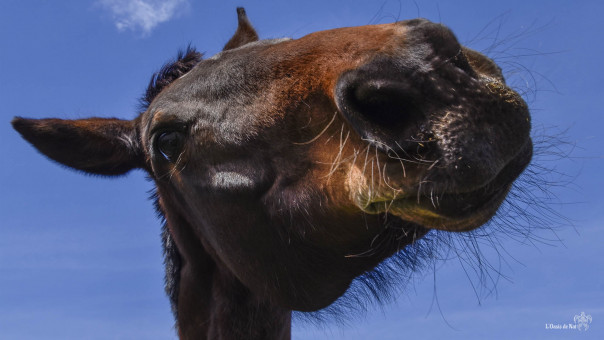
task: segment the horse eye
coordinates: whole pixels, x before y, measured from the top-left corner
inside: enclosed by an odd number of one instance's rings
[[[162,155],[165,159],[171,162],[175,162],[180,154],[183,145],[184,137],[182,133],[174,131],[164,132],[159,135],[156,140],[156,148]]]

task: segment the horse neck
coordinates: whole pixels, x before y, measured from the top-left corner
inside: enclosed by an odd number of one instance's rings
[[[283,340],[290,339],[291,317],[291,312],[282,308],[277,307],[253,294],[230,273],[220,270],[213,283],[213,290],[212,323],[208,338],[213,339],[276,339]]]
[[[225,265],[214,259],[206,251],[184,220],[177,217],[168,219],[180,228],[171,228],[168,222],[168,227],[178,246],[180,260],[177,280],[178,290],[176,307],[179,338],[184,339],[216,339],[220,340],[243,339],[264,339],[287,340],[291,339],[291,311],[274,305],[266,298],[260,297],[252,292],[235,277]]]
[[[179,335],[181,339],[218,339],[222,340],[241,339],[265,339],[288,340],[291,336],[291,311],[273,305],[269,302],[256,296],[226,269],[215,265],[213,271],[191,275],[190,268],[183,267],[184,272],[181,276],[178,310]],[[197,277],[195,281],[189,279]]]

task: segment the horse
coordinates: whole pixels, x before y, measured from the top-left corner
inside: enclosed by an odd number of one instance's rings
[[[354,279],[374,280],[371,288],[379,291],[383,278],[379,265],[396,255],[410,271],[419,265],[421,254],[411,251],[433,232],[463,233],[478,229],[492,218],[532,158],[530,109],[519,94],[506,85],[501,69],[489,58],[460,44],[450,28],[422,19],[321,31],[296,39],[260,40],[243,8],[238,8],[238,28],[221,53],[207,59],[190,46],[153,75],[142,100],[143,106],[136,119],[94,118],[72,120],[14,118],[11,125],[31,144],[50,159],[85,173],[115,177],[136,169],[144,170],[155,184],[155,204],[164,221],[162,240],[165,255],[166,285],[180,339],[290,339],[292,311],[311,312],[327,308],[348,291]]]

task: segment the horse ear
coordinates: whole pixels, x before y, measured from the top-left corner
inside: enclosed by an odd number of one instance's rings
[[[236,48],[244,45],[251,42],[258,41],[259,38],[257,33],[251,24],[247,16],[244,8],[238,6],[237,10],[238,18],[238,26],[236,31],[232,38],[230,39],[224,47],[223,50],[224,51]]]
[[[135,121],[101,118],[95,118],[76,120],[46,119],[28,119],[17,117],[12,121],[13,128],[42,153],[52,159],[62,164],[91,174],[110,175],[117,175],[124,174],[134,168],[145,168],[145,160],[136,126]]]

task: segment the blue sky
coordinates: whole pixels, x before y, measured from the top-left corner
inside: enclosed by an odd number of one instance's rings
[[[152,187],[140,171],[115,180],[81,175],[44,159],[9,127],[12,116],[79,118],[91,116],[135,117],[138,99],[153,72],[190,42],[209,57],[218,52],[236,28],[235,6],[244,5],[261,38],[299,37],[316,30],[388,22],[420,16],[451,26],[461,42],[491,55],[502,65],[511,85],[524,93],[532,112],[537,135],[552,135],[564,130],[564,139],[574,146],[569,158],[542,157],[540,162],[565,176],[553,175],[551,208],[565,218],[543,223],[544,229],[535,231],[535,237],[553,241],[531,243],[501,237],[498,249],[507,252],[500,258],[486,245],[484,251],[501,273],[496,284],[487,283],[477,295],[471,285],[479,283],[475,276],[468,278],[458,260],[450,259],[417,276],[394,303],[375,308],[343,325],[329,323],[319,326],[298,321],[294,322],[293,339],[484,339],[603,339],[604,335],[604,179],[604,114],[604,73],[601,61],[604,47],[600,24],[604,9],[602,1],[327,1],[308,0],[295,2],[170,0],[160,4],[149,0],[0,1],[0,118],[2,162],[0,181],[0,339],[175,339],[168,300],[163,293],[163,272],[159,236],[160,226],[146,192]],[[545,323],[571,324],[574,316],[583,312],[593,316],[589,331],[545,330]]]

